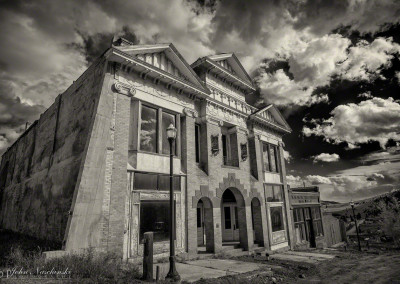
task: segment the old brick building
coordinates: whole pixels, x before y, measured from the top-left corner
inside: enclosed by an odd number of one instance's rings
[[[202,248],[210,252],[219,252],[225,243],[236,243],[246,251],[259,247],[271,250],[286,248],[293,245],[292,222],[290,217],[282,138],[292,130],[273,104],[258,110],[246,102],[246,96],[256,90],[252,81],[234,54],[222,54],[200,58],[190,66],[172,44],[134,45],[120,38],[64,93],[57,97],[55,102],[8,150],[2,157],[0,191],[1,196],[0,227],[44,238],[63,241],[63,250],[67,252],[93,247],[97,249],[117,252],[125,258],[135,258],[143,253],[141,241],[144,231],[155,232],[155,253],[168,252],[169,149],[165,130],[171,122],[177,127],[178,135],[174,151],[174,175],[176,222],[176,247],[179,252],[195,253]]]

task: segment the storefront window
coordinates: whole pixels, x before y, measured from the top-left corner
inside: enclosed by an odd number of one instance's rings
[[[154,232],[154,242],[158,242],[165,241],[169,240],[169,201],[167,200],[158,201],[159,200],[150,201],[140,201],[140,239],[142,243],[145,232]]]
[[[153,173],[142,173],[136,172],[134,175],[134,190],[151,190],[170,191],[170,177],[169,175]],[[174,191],[180,191],[181,185],[181,176],[173,176],[174,181],[173,186]]]
[[[150,152],[157,153],[157,110],[143,105],[141,113],[141,119],[140,142],[140,150]]]
[[[271,216],[272,232],[274,232],[284,230],[284,225],[283,216],[282,207],[271,207],[270,210]]]

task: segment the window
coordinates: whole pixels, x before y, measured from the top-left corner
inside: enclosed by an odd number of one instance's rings
[[[170,181],[170,177],[169,175],[153,173],[140,173],[136,172],[134,175],[134,190],[154,190],[169,191]],[[181,176],[173,176],[173,183],[174,191],[180,191],[181,181]]]
[[[154,242],[158,242],[165,241],[169,240],[169,201],[167,200],[157,201],[159,200],[146,201],[142,200],[140,203],[140,239],[142,243],[145,232],[154,232]],[[176,204],[174,204],[174,211],[176,208]]]
[[[223,164],[227,166],[229,166],[238,167],[239,165],[238,155],[237,134],[235,131],[234,133],[230,133],[222,134],[222,140],[223,160]],[[227,132],[228,130],[227,129],[223,129],[223,131]]]
[[[231,207],[227,206],[228,207],[224,207],[225,224],[225,229],[231,229]]]
[[[170,154],[170,146],[167,136],[166,128],[167,129],[171,123],[176,128],[175,115],[166,112],[162,112],[162,153],[165,154]],[[176,147],[176,140],[175,143],[175,147],[173,148],[173,154],[175,155],[176,151],[175,149]]]
[[[199,163],[200,161],[200,126],[199,124],[195,124],[195,149],[196,159],[196,163]]]
[[[141,151],[155,153],[166,154],[170,154],[170,147],[166,131],[170,124],[177,128],[179,127],[177,120],[178,116],[174,114],[167,112],[160,108],[156,109],[142,104],[141,111],[140,136],[140,144],[139,148]],[[175,146],[173,149],[173,154],[176,155],[178,145],[177,141],[179,137],[175,140]],[[176,134],[179,136],[179,128]],[[159,140],[161,143],[159,144]]]
[[[269,185],[265,184],[264,186],[265,190],[265,195],[268,203],[269,202],[283,202],[283,186],[281,185]]]
[[[284,230],[283,216],[282,207],[271,207],[270,210],[271,216],[272,232],[274,232]]]
[[[274,145],[264,142],[262,142],[263,164],[264,171],[275,172],[279,172],[279,168],[278,149],[276,145]]]
[[[321,217],[320,208],[318,207],[311,207],[311,215],[313,220],[313,224],[315,235],[316,236],[323,236],[323,230]]]
[[[146,106],[142,105],[141,119],[140,142],[140,150],[144,151],[156,153],[157,151],[157,110]]]
[[[258,179],[258,175],[257,162],[255,144],[255,139],[253,138],[248,139],[249,151],[250,158],[249,159],[250,165],[250,169],[252,176]]]
[[[201,208],[197,208],[197,228],[201,228],[202,227],[201,216]]]

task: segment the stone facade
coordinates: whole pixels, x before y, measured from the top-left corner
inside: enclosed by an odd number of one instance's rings
[[[292,131],[274,105],[258,109],[246,103],[246,96],[256,90],[250,78],[234,54],[223,54],[201,58],[189,66],[172,44],[132,45],[124,40],[117,42],[65,92],[3,156],[0,169],[2,180],[0,184],[1,202],[0,220],[1,228],[27,233],[37,237],[63,241],[63,252],[72,252],[92,247],[98,250],[115,252],[124,258],[139,258],[143,252],[141,240],[144,231],[151,230],[155,232],[154,252],[161,255],[168,252],[170,242],[166,239],[168,190],[169,158],[165,135],[166,124],[173,122],[178,131],[174,151],[174,174],[176,225],[176,246],[178,253],[196,254],[203,245],[208,252],[218,253],[226,242],[235,242],[245,250],[253,250],[255,244],[269,250],[293,247],[292,221],[288,196],[282,136]],[[55,226],[60,226],[57,232],[52,231]]]

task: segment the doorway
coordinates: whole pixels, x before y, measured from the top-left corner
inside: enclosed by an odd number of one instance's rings
[[[227,189],[224,193],[222,197],[222,242],[234,242],[239,241],[240,237],[239,233],[238,210],[236,199],[234,195],[231,190]]]

